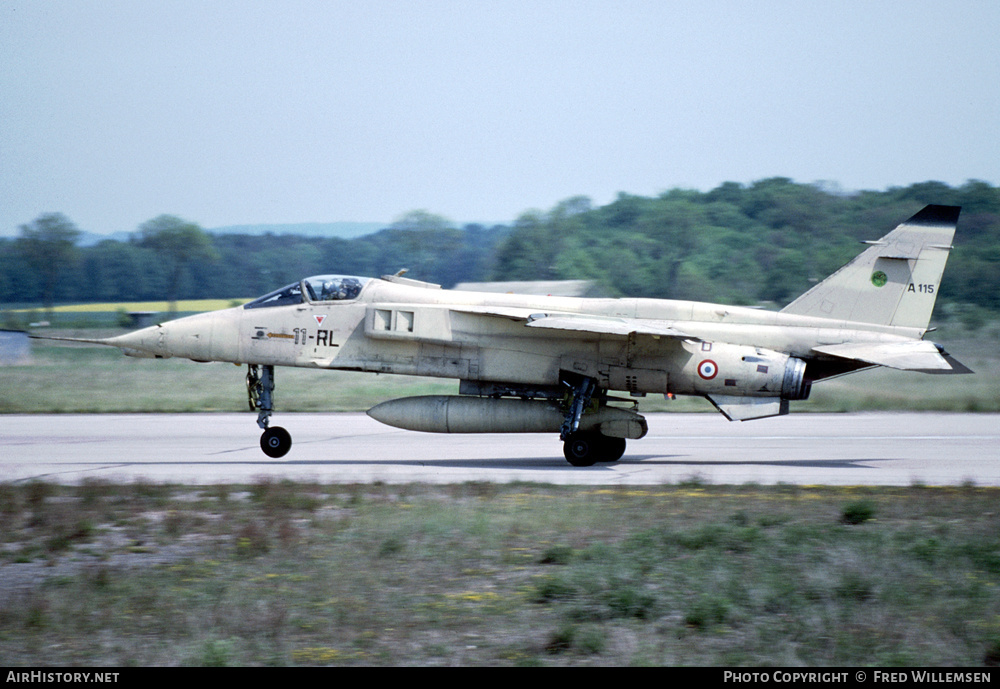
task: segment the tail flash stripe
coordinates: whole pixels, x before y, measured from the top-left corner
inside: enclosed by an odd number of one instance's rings
[[[962,207],[956,206],[928,205],[905,222],[904,225],[921,225],[952,226],[956,225]]]

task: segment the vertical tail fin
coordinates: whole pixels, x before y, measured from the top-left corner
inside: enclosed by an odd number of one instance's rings
[[[955,206],[928,205],[879,240],[870,242],[871,246],[846,265],[790,303],[781,311],[787,313],[877,324],[927,329],[961,209]]]

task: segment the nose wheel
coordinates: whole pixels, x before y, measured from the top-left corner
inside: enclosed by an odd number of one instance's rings
[[[248,398],[251,411],[259,409],[257,425],[264,430],[260,440],[260,447],[267,456],[278,459],[288,453],[292,444],[291,437],[287,430],[281,427],[269,427],[269,420],[273,410],[274,373],[273,366],[266,365],[261,366],[249,365],[247,377]]]
[[[279,458],[287,454],[291,447],[292,442],[291,437],[287,430],[281,427],[270,427],[265,430],[260,439],[260,446],[264,453],[270,457],[275,458]]]

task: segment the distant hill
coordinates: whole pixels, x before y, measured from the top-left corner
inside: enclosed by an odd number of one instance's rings
[[[272,235],[276,236],[291,235],[306,237],[351,239],[371,235],[392,227],[392,223],[362,222],[330,222],[322,223],[248,224],[205,228],[207,232],[217,235],[240,235],[259,236]],[[129,232],[118,232],[110,234],[102,234],[83,231],[77,243],[80,247],[91,247],[102,241],[109,240],[121,242],[128,242],[133,234]],[[477,223],[485,227],[492,227],[502,223]]]
[[[128,242],[132,233],[126,232],[119,232],[107,234],[102,234],[85,231],[82,231],[77,243],[78,246],[85,247],[93,246],[103,241],[110,240],[120,242]]]
[[[375,233],[389,226],[389,223],[341,222],[323,223],[262,224],[225,226],[205,229],[211,234],[238,234],[258,236],[269,234],[276,235],[291,235],[315,237],[351,239]]]

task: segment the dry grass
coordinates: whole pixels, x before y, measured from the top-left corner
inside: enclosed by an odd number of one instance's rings
[[[996,490],[971,487],[883,489],[687,485],[605,489],[483,484],[448,486],[341,486],[263,480],[248,486],[193,487],[92,482],[70,488],[48,484],[0,485],[0,655],[8,665],[977,665],[992,662],[1000,650],[1000,524]]]

